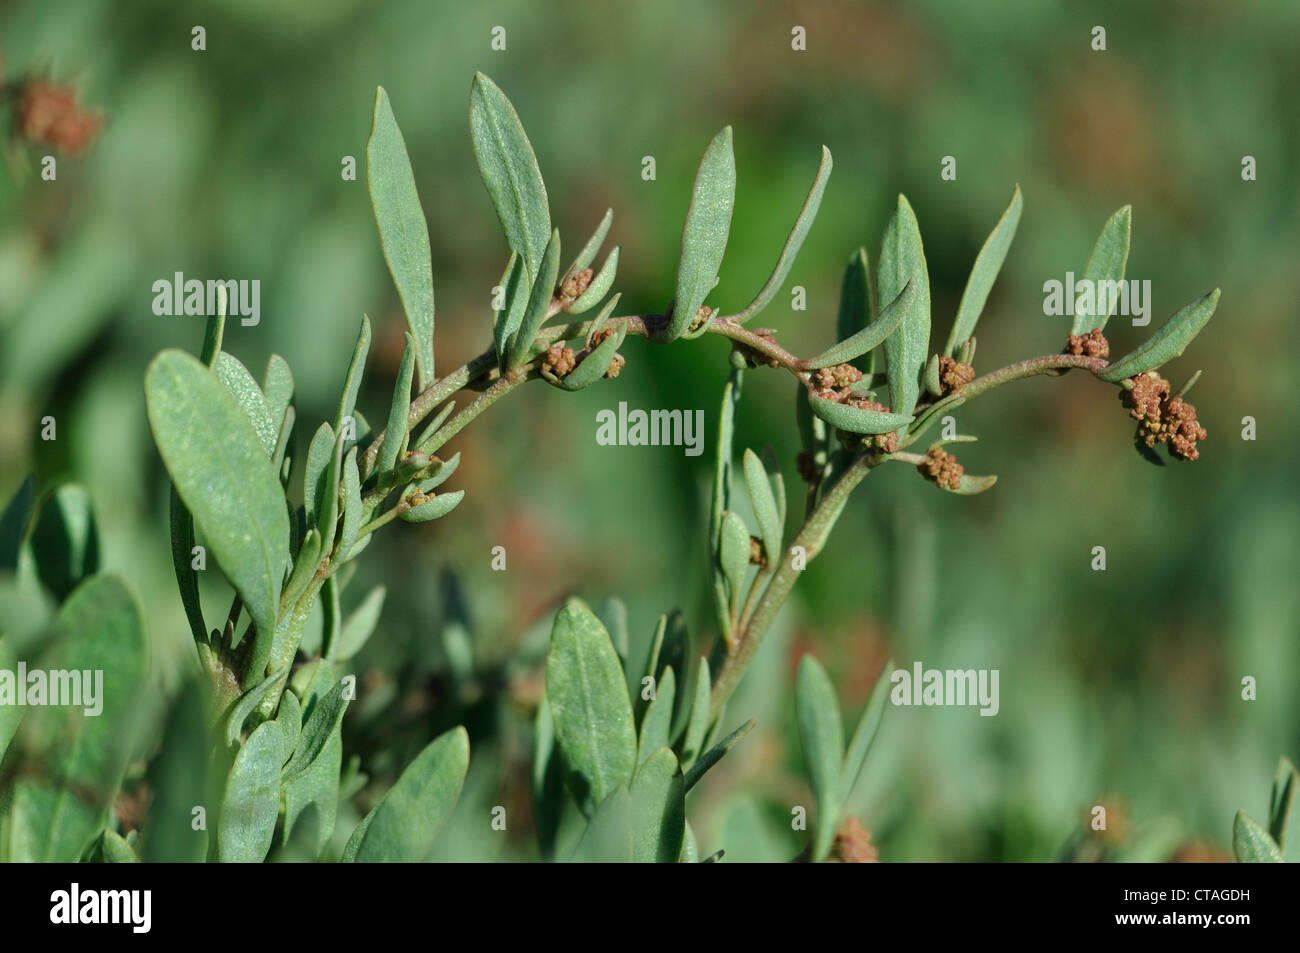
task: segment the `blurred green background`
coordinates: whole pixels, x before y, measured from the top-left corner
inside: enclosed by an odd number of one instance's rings
[[[199,348],[201,321],[153,316],[151,283],[173,275],[261,279],[262,324],[228,328],[225,346],[259,374],[272,351],[288,358],[297,380],[300,453],[317,420],[331,415],[362,312],[377,321],[362,412],[382,421],[402,343],[401,309],[383,263],[363,179],[342,181],[341,157],[363,158],[376,84],[387,88],[410,151],[433,242],[439,370],[447,372],[490,342],[489,292],[502,272],[506,247],[471,154],[465,113],[472,72],[487,71],[513,100],[536,149],[569,258],[612,205],[623,313],[660,312],[671,298],[680,230],[696,161],[718,127],[734,125],[738,173],[737,213],[714,305],[739,310],[766,278],[827,144],[836,162],[824,205],[788,282],[807,288],[808,311],[792,312],[788,288],[759,320],[798,354],[830,344],[843,262],[862,243],[873,257],[897,192],[908,194],[926,239],[938,342],[945,336],[974,257],[1019,182],[1025,215],[980,327],[979,371],[1061,348],[1069,319],[1042,316],[1042,282],[1081,269],[1103,220],[1122,203],[1135,206],[1129,276],[1152,280],[1153,328],[1110,322],[1113,353],[1124,353],[1188,300],[1222,286],[1219,314],[1168,376],[1206,372],[1192,397],[1210,435],[1199,462],[1154,469],[1131,450],[1132,426],[1111,390],[1079,375],[1022,382],[960,409],[959,428],[982,439],[959,454],[969,472],[1000,474],[995,490],[973,499],[941,494],[906,467],[884,468],[864,484],[729,708],[729,722],[756,716],[760,726],[709,776],[691,809],[704,854],[723,846],[731,859],[788,859],[798,848],[787,823],[791,804],[809,805],[793,723],[791,671],[804,650],[823,658],[852,718],[884,662],[1001,670],[1001,712],[891,708],[853,806],[886,860],[1050,859],[1066,855],[1092,804],[1111,804],[1114,857],[1144,859],[1227,848],[1235,809],[1263,818],[1276,758],[1300,753],[1300,534],[1291,339],[1300,292],[1296,91],[1300,86],[1300,4],[1271,2],[913,2],[448,3],[353,0],[137,2],[10,0],[0,8],[0,60],[8,83],[36,73],[72,84],[107,123],[84,157],[60,157],[55,183],[34,176],[42,151],[8,138],[0,194],[0,497],[34,471],[40,488],[83,482],[97,505],[106,568],[124,574],[145,606],[155,651],[152,692],[168,694],[195,660],[167,556],[166,480],[146,427],[140,380],[161,347]],[[711,638],[703,530],[711,454],[595,445],[595,412],[608,407],[704,408],[711,449],[728,349],[710,338],[664,348],[629,339],[622,377],[575,395],[540,385],[492,410],[456,441],[467,499],[449,520],[392,529],[364,558],[359,582],[389,584],[384,622],[359,661],[363,695],[346,729],[368,772],[383,776],[445,724],[468,720],[475,751],[462,817],[438,843],[446,857],[528,856],[528,723],[551,611],[566,593],[626,599],[637,660],[660,612],[681,606],[701,642]],[[786,374],[748,374],[738,442],[775,446],[795,497],[793,386]],[[503,839],[478,820],[499,803],[521,818]],[[494,545],[507,547],[508,572],[489,570]],[[45,414],[57,417],[58,440],[39,440]],[[1240,700],[1244,675],[1258,679],[1258,701]],[[808,51],[791,51],[792,26],[806,27]],[[506,27],[507,51],[489,50],[492,27]],[[1107,547],[1107,572],[1089,569],[1095,545]],[[941,181],[940,160],[957,157],[957,181]],[[1256,157],[1258,181],[1241,180],[1242,156]],[[1090,49],[1093,26],[1107,28],[1107,51]],[[1258,440],[1239,438],[1244,415],[1257,419]],[[191,51],[191,29],[206,27],[207,51]],[[645,155],[656,157],[656,181],[640,178]]]

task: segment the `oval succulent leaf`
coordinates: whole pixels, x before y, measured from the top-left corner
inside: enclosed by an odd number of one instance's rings
[[[977,256],[963,293],[944,353],[951,357],[973,334],[990,292],[1008,253],[1024,207],[1021,192],[1017,184],[1007,208],[985,242]]]
[[[386,91],[380,86],[377,91],[372,128],[367,145],[367,182],[385,259],[398,291],[410,331],[416,342],[416,357],[421,390],[432,382],[434,374],[434,294],[429,237],[404,139],[393,114]]]
[[[777,262],[769,279],[748,306],[734,318],[737,323],[743,323],[764,309],[780,290],[789,274],[798,253],[817,215],[833,164],[830,150],[823,144],[819,167],[811,187],[783,247]]]
[[[885,230],[879,264],[877,292],[881,300],[890,301],[897,297],[909,280],[916,280],[915,298],[897,332],[887,337],[884,343],[889,382],[890,406],[898,414],[911,414],[919,396],[919,377],[928,355],[931,309],[929,277],[919,227],[914,213],[906,198],[900,194],[897,207]]]
[[[698,170],[684,224],[672,314],[665,335],[670,341],[687,331],[697,312],[716,283],[728,239],[734,205],[736,176],[731,127],[727,126],[714,136],[706,150]]]
[[[471,89],[469,112],[472,144],[478,166],[506,236],[509,248],[523,258],[531,284],[535,282],[541,268],[542,257],[552,231],[547,193],[535,154],[513,105],[497,85],[483,73],[475,73]]]
[[[510,368],[517,368],[528,360],[532,355],[534,340],[546,319],[553,297],[558,274],[560,255],[560,238],[558,229],[552,232],[550,241],[546,245],[540,269],[533,283],[519,328],[509,341],[507,363]]]
[[[279,354],[271,354],[264,377],[262,388],[268,411],[274,423],[280,428],[293,397],[295,385],[290,366]]]
[[[774,567],[780,560],[783,529],[778,506],[769,481],[767,471],[758,455],[746,448],[743,458],[743,472],[769,565]]]
[[[825,399],[809,393],[809,402],[814,414],[836,428],[848,432],[869,435],[900,431],[915,419],[909,415],[858,408]]]
[[[436,520],[450,513],[464,497],[465,490],[458,490],[440,494],[420,504],[405,510],[400,514],[400,518],[407,522],[416,523]]]
[[[802,746],[811,784],[817,803],[813,857],[814,862],[821,862],[829,851],[838,819],[844,750],[843,727],[837,699],[830,681],[821,665],[811,656],[805,655],[799,667],[796,688],[796,709]]]
[[[620,246],[615,246],[610,252],[600,270],[595,276],[582,294],[564,309],[566,313],[581,314],[593,307],[608,293],[616,277],[619,259]]]
[[[1130,247],[1131,225],[1131,206],[1126,205],[1114,213],[1105,224],[1094,245],[1084,271],[1083,280],[1090,282],[1117,282],[1123,281]],[[1087,334],[1093,329],[1103,329],[1109,318],[1112,309],[1108,309],[1106,314],[1096,314],[1086,311],[1076,312],[1071,333],[1077,335]]]
[[[897,296],[886,307],[875,321],[818,355],[803,362],[803,366],[808,369],[819,369],[853,361],[872,350],[891,336],[908,316],[916,298],[915,279],[909,279]]]
[[[718,555],[719,563],[728,588],[730,609],[734,610],[742,590],[750,562],[750,533],[742,518],[734,512],[725,512],[721,525]]]
[[[249,610],[260,639],[270,640],[277,616],[281,580],[290,553],[288,516],[280,481],[253,428],[236,401],[211,370],[187,353],[169,348],[153,360],[145,376],[147,412],[159,451],[181,498],[206,539],[211,552]]]
[[[463,727],[456,727],[430,742],[412,762],[362,823],[366,825],[355,854],[355,862],[419,862],[429,853],[437,836],[459,799],[469,762],[469,737]]]
[[[1110,364],[1096,375],[1101,380],[1112,383],[1136,376],[1157,367],[1181,355],[1190,341],[1203,329],[1215,312],[1221,289],[1216,289],[1181,309],[1149,340],[1119,360]]]
[[[571,599],[558,613],[553,626],[546,664],[546,694],[552,713],[557,744],[571,773],[577,801],[588,816],[612,791],[630,782],[636,765],[637,743],[631,706],[623,673],[610,637],[594,613],[581,600]]]

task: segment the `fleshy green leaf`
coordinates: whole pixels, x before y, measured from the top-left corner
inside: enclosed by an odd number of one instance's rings
[[[1083,280],[1094,283],[1123,281],[1130,247],[1131,223],[1131,206],[1126,205],[1114,213],[1105,224],[1093,248],[1084,271]],[[1076,312],[1073,323],[1072,334],[1086,334],[1093,329],[1102,329],[1107,322],[1116,299],[1112,294],[1110,301],[1112,308],[1105,314],[1092,314],[1085,312]]]
[[[287,669],[263,679],[255,686],[246,692],[233,704],[226,718],[226,744],[232,747],[240,741],[247,719],[260,705],[265,698],[282,684],[289,673]]]
[[[620,246],[615,246],[610,252],[600,270],[596,274],[582,294],[563,310],[567,313],[581,314],[598,304],[610,290],[616,277],[619,259]]]
[[[217,376],[236,399],[245,415],[253,425],[263,448],[268,458],[272,457],[276,447],[280,424],[279,420],[272,420],[262,392],[256,381],[246,367],[229,353],[222,352],[218,355],[213,369]]]
[[[833,164],[830,150],[823,145],[818,171],[794,225],[787,238],[771,276],[749,305],[734,318],[739,323],[743,323],[764,309],[780,290],[789,274],[795,259],[816,217]]]
[[[266,408],[273,422],[279,430],[289,408],[293,398],[295,385],[290,366],[279,354],[272,354],[269,359],[262,387]]]
[[[320,507],[325,497],[323,485],[334,454],[335,440],[335,430],[327,423],[322,423],[310,442],[304,468],[304,507],[307,524],[312,527],[317,523]]]
[[[1022,194],[1017,184],[1009,205],[988,237],[977,256],[963,294],[944,352],[951,357],[973,334],[990,292],[1004,262],[1018,226],[1023,206]]]
[[[312,705],[310,713],[302,729],[298,743],[291,759],[284,768],[283,774],[286,781],[291,781],[306,770],[324,747],[329,737],[340,724],[349,702],[344,696],[346,686],[341,680]]]
[[[843,728],[837,699],[830,681],[821,665],[811,656],[805,655],[798,670],[796,693],[796,708],[802,746],[811,784],[817,803],[813,857],[815,863],[825,859],[832,843],[839,813],[844,749]]]
[[[223,862],[258,863],[265,858],[271,845],[280,802],[281,728],[274,722],[265,722],[252,733],[236,755],[229,774],[220,814],[218,837],[219,858]]]
[[[868,754],[882,720],[891,685],[890,678],[893,671],[893,664],[891,660],[886,664],[871,693],[854,732],[844,759],[841,793],[838,799],[841,805],[848,802],[860,776]]]
[[[818,355],[805,361],[803,366],[809,369],[819,369],[853,361],[872,350],[896,331],[909,314],[915,300],[915,279],[909,279],[897,297],[886,307],[877,320]]]
[[[319,752],[305,770],[283,786],[285,807],[284,838],[286,844],[294,834],[304,837],[314,848],[314,856],[319,856],[329,841],[334,828],[339,797],[340,773],[342,762],[342,747],[341,730],[336,727]],[[299,824],[311,826],[304,831]]]
[[[535,338],[546,319],[553,296],[558,274],[561,249],[558,229],[553,232],[544,252],[541,267],[533,284],[523,318],[518,329],[511,340],[508,349],[508,367],[517,368],[531,358]]]
[[[439,494],[418,505],[405,510],[399,516],[404,521],[414,523],[426,522],[438,519],[446,515],[454,509],[464,497],[464,489]]]
[[[116,577],[99,574],[80,585],[64,603],[55,621],[53,654],[42,667],[77,673],[95,673],[94,684],[82,681],[82,706],[29,706],[22,724],[23,750],[41,752],[39,762],[16,765],[8,827],[10,861],[69,862],[77,860],[103,829],[135,742],[131,730],[135,707],[148,670],[148,645],[141,613],[130,593]]]
[[[919,395],[919,377],[928,355],[931,316],[930,283],[919,227],[914,213],[906,198],[900,194],[897,208],[885,230],[879,264],[877,292],[881,301],[894,301],[910,279],[916,281],[915,298],[898,330],[884,341],[889,383],[890,407],[896,414],[911,415]]]
[[[871,276],[866,248],[859,247],[850,257],[843,276],[837,321],[836,340],[845,342],[869,325],[873,309]],[[866,374],[870,374],[874,368],[873,354],[865,351],[865,356],[854,359],[852,363]]]
[[[346,560],[355,542],[361,525],[362,507],[361,485],[357,460],[357,447],[353,446],[348,452],[343,465],[343,476],[342,481],[344,508],[338,548],[339,560]]]
[[[755,720],[751,719],[706,751],[686,773],[684,781],[685,790],[689,791],[701,780],[705,773],[726,755],[756,724]]]
[[[867,434],[881,434],[893,431],[901,432],[914,419],[909,415],[858,408],[825,399],[810,393],[808,398],[811,409],[815,415],[837,429],[852,433]]]
[[[378,460],[378,471],[381,480],[391,474],[400,456],[408,434],[407,424],[410,405],[410,392],[415,352],[415,341],[409,332],[406,336],[400,368],[394,388],[388,421]]]
[[[30,541],[38,575],[44,585],[62,602],[80,582],[97,571],[99,564],[99,537],[91,500],[85,489],[72,483],[61,487],[46,500],[32,529]]]
[[[1204,327],[1214,314],[1221,291],[1216,289],[1182,308],[1173,316],[1146,342],[1119,360],[1110,364],[1096,375],[1100,380],[1115,383],[1158,367],[1182,354],[1186,347]]]
[[[520,255],[525,264],[530,283],[535,283],[540,270],[544,251],[552,232],[547,193],[534,152],[514,107],[496,84],[479,71],[473,78],[470,99],[470,121],[472,145],[479,169],[507,238],[509,248]]]
[[[991,489],[998,479],[996,475],[981,475],[963,474],[959,482],[959,488],[947,491],[960,495],[976,495]]]
[[[288,515],[278,475],[258,441],[257,435],[231,394],[208,368],[186,353],[168,349],[156,357],[146,373],[145,387],[148,415],[158,449],[180,495],[224,573],[241,596],[257,630],[258,642],[269,648],[278,610],[280,583],[289,555]]]
[[[377,91],[371,132],[367,145],[367,174],[368,186],[385,258],[401,299],[410,332],[415,339],[420,388],[425,389],[434,378],[434,294],[429,236],[405,142],[392,111],[386,91],[380,86]]]
[[[596,863],[626,863],[633,861],[633,812],[632,799],[626,786],[620,786],[603,801],[594,812],[569,862]]]
[[[651,754],[637,772],[629,790],[633,833],[632,855],[634,862],[651,863],[675,863],[681,852],[685,829],[684,781],[676,758],[668,747],[660,747]]]
[[[366,827],[355,854],[356,862],[419,862],[429,853],[438,834],[458,801],[469,763],[469,737],[462,726],[444,733],[424,748],[379,802],[364,823]]]
[[[723,389],[715,459],[713,488],[709,532],[712,561],[715,611],[725,639],[731,641],[730,603],[718,547],[721,540],[721,527],[724,513],[730,509],[731,483],[735,410],[739,400],[743,375],[743,370],[733,368]]]
[[[676,694],[675,675],[671,666],[666,668],[656,682],[655,694],[644,714],[640,731],[638,762],[642,763],[655,751],[670,744],[670,732]]]
[[[1278,846],[1265,830],[1255,821],[1243,812],[1239,810],[1235,816],[1233,826],[1233,849],[1238,863],[1283,863],[1283,856]]]
[[[684,224],[673,309],[666,333],[667,340],[675,339],[687,332],[698,310],[716,284],[728,239],[734,205],[736,176],[731,127],[727,126],[715,135],[706,150],[698,170]]]
[[[637,744],[631,706],[622,670],[609,635],[592,611],[581,600],[571,599],[556,616],[546,666],[546,693],[552,712],[557,743],[571,774],[575,797],[588,815],[617,787],[630,783],[636,761]]]
[[[778,508],[766,470],[758,455],[746,448],[743,458],[743,469],[746,483],[769,565],[774,566],[780,561],[783,530]]]

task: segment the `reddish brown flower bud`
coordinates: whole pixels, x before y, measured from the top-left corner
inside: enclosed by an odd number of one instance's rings
[[[942,354],[939,358],[939,371],[941,387],[943,394],[958,393],[975,377],[974,368],[968,363],[958,361]]]
[[[18,131],[21,136],[34,144],[50,146],[68,153],[79,153],[91,143],[102,125],[102,119],[99,115],[82,111],[76,102],[75,90],[69,86],[60,86],[38,80],[32,80],[25,84],[19,92],[18,113]]]
[[[560,293],[561,297],[570,301],[575,300],[583,294],[591,282],[594,273],[591,268],[586,268],[566,276],[561,286]]]
[[[871,863],[878,862],[878,851],[871,842],[870,832],[861,826],[855,817],[849,817],[840,827],[835,836],[827,861],[831,863]]]
[[[918,470],[928,479],[933,481],[941,488],[955,490],[960,488],[961,479],[964,474],[964,467],[956,461],[955,457],[937,446],[927,451],[924,461],[918,465]]]
[[[1065,352],[1077,356],[1086,356],[1096,358],[1108,358],[1110,353],[1108,342],[1099,329],[1093,329],[1088,334],[1080,335],[1069,334]]]

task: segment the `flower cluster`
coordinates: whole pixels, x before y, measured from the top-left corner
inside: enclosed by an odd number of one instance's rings
[[[1099,358],[1108,358],[1110,353],[1109,344],[1100,329],[1093,329],[1089,333],[1080,335],[1069,334],[1064,352],[1072,355]]]
[[[1166,444],[1171,455],[1177,459],[1192,461],[1199,458],[1198,443],[1207,437],[1207,431],[1198,423],[1195,407],[1178,396],[1170,396],[1170,383],[1153,370],[1128,380],[1130,386],[1120,391],[1120,399],[1134,420],[1138,420],[1137,439],[1150,449],[1159,444]]]
[[[956,461],[956,457],[937,446],[927,450],[924,461],[918,465],[918,469],[924,477],[934,482],[942,489],[959,490],[964,472],[964,467]]]
[[[965,386],[973,380],[975,375],[973,367],[968,363],[959,361],[942,354],[939,358],[939,376],[943,395],[960,392]]]

